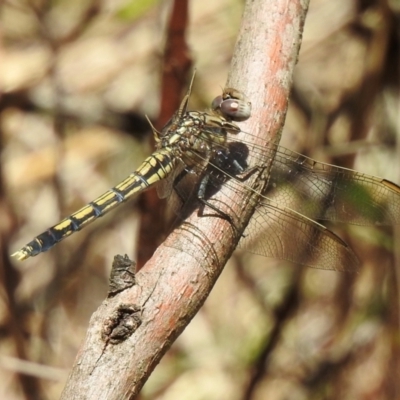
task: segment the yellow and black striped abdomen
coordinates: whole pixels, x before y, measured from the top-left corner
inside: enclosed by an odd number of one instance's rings
[[[22,260],[48,250],[60,241],[92,222],[132,196],[145,190],[152,185],[167,177],[174,168],[176,159],[171,154],[171,149],[167,148],[163,148],[155,152],[144,161],[139,168],[120,183],[106,192],[96,199],[35,238],[20,250],[13,254],[17,259]]]

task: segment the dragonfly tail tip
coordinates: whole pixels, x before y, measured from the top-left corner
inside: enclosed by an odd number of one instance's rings
[[[20,250],[16,252],[12,254],[11,253],[11,257],[13,257],[17,259],[18,261],[22,261],[28,258],[29,256],[29,255],[26,251],[22,250]]]

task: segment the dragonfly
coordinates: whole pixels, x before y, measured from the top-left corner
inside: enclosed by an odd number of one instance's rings
[[[135,195],[155,185],[160,198],[168,197],[183,205],[198,202],[213,209],[220,216],[234,222],[212,202],[211,196],[225,187],[238,192],[255,191],[246,181],[268,159],[272,165],[267,186],[259,193],[255,213],[241,237],[238,247],[263,256],[284,259],[311,267],[341,271],[357,271],[359,262],[352,249],[337,235],[317,221],[324,220],[365,225],[388,225],[400,223],[400,187],[388,180],[341,167],[320,162],[275,144],[256,145],[251,139],[252,133],[242,131],[237,123],[248,119],[251,114],[251,104],[242,92],[228,87],[212,101],[211,108],[204,111],[187,111],[195,74],[193,74],[188,90],[178,109],[161,131],[156,130],[150,123],[156,142],[156,149],[137,169],[121,182],[82,208],[36,237],[12,255],[21,261],[50,249],[58,243]],[[231,196],[226,195],[225,204],[234,201]]]

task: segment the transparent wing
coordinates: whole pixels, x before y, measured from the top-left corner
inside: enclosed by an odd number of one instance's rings
[[[282,147],[278,147],[271,171],[271,178],[269,186],[270,192],[279,191],[280,204],[289,206],[295,198],[297,204],[296,211],[313,218],[343,222],[362,225],[387,225],[400,223],[400,188],[392,182],[348,169],[315,161],[300,154],[291,151]]]
[[[174,181],[176,181],[184,169],[184,167],[183,163],[177,161],[177,165],[175,169],[165,178],[157,183],[156,187],[157,193],[160,199],[162,199],[166,198],[170,196],[174,188]]]
[[[345,168],[316,161],[310,158],[282,147],[266,142],[264,146],[255,146],[245,139],[251,137],[251,133],[243,133],[239,141],[234,137],[230,137],[227,152],[231,151],[232,146],[243,147],[235,150],[238,159],[245,159],[249,156],[251,163],[248,168],[260,166],[265,158],[273,160],[268,187],[262,194],[269,198],[273,198],[275,202],[284,207],[295,209],[299,213],[313,219],[327,220],[360,225],[385,225],[400,224],[400,187],[387,180]]]
[[[225,148],[226,161],[210,159],[209,167],[202,174],[210,174],[206,198],[220,190],[223,183],[236,191],[250,191],[243,176],[249,171],[261,165],[263,153],[267,152],[267,159],[275,156],[267,189],[263,192],[256,211],[239,244],[239,248],[265,256],[283,259],[317,268],[344,271],[356,271],[358,266],[358,261],[353,251],[336,235],[312,219],[322,219],[359,224],[387,224],[400,223],[400,188],[391,182],[351,170],[315,161],[309,158],[281,147],[274,146],[266,147],[250,145],[246,140],[231,139]],[[233,198],[227,196],[223,202],[227,205],[232,204]],[[240,165],[245,172],[240,174],[233,161]]]
[[[257,208],[239,243],[238,248],[260,255],[282,259],[316,268],[343,271],[356,272],[360,263],[351,248],[335,234],[323,226],[290,210],[284,209],[271,202],[262,201]]]
[[[343,271],[357,271],[359,264],[357,257],[349,246],[330,230],[312,220],[265,197],[261,196],[261,200],[257,203],[256,210],[244,232],[238,248],[264,256],[282,259],[315,268]],[[234,224],[240,218],[232,213],[235,197],[232,192],[248,192],[252,190],[245,183],[233,178],[229,178],[220,171],[215,172],[211,165],[208,171],[211,175],[207,192],[205,198],[211,202],[214,207],[223,211],[228,210]],[[218,190],[218,203],[211,196]]]
[[[316,161],[312,159],[282,147],[271,146],[266,150],[271,157],[275,154],[268,187],[264,194],[269,197],[274,197],[275,201],[283,206],[291,208],[295,207],[296,211],[313,219],[329,220],[361,225],[388,225],[400,223],[400,187],[389,181],[348,169]],[[257,159],[263,150],[256,146],[250,146],[249,151]]]

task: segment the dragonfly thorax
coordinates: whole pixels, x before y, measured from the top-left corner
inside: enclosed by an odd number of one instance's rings
[[[177,157],[183,161],[185,165],[190,167],[197,163],[208,160],[212,152],[219,148],[226,146],[227,140],[227,134],[230,132],[238,133],[239,129],[235,124],[226,120],[219,115],[216,115],[212,112],[204,112],[193,111],[184,113],[181,117],[175,115],[162,131],[160,135],[160,139],[156,149],[167,149]]]

